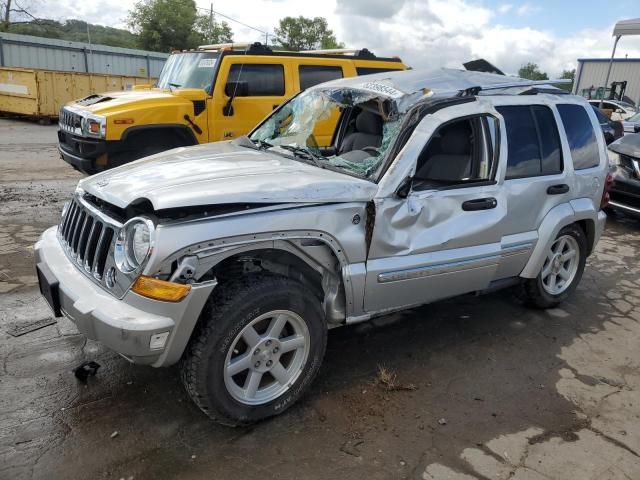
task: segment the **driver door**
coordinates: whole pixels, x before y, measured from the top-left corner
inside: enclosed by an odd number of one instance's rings
[[[289,64],[275,57],[244,58],[239,56],[230,56],[224,58],[217,77],[213,104],[210,110],[210,141],[231,140],[248,133],[279,105],[295,93]],[[226,94],[226,82],[247,82],[247,96],[236,96],[231,103],[232,108],[225,111],[224,107],[228,102],[230,97]]]
[[[486,288],[494,278],[500,263],[502,230],[500,226],[504,222],[507,210],[506,199],[497,181],[499,124],[496,118],[488,114],[481,114],[455,118],[439,125],[424,146],[420,147],[411,189],[405,198],[391,197],[376,200],[375,222],[368,254],[364,307],[367,313],[421,304]]]

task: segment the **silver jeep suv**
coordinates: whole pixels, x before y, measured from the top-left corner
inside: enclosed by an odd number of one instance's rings
[[[88,338],[96,339],[136,363],[165,366],[181,361],[183,382],[189,394],[207,415],[227,425],[247,424],[284,411],[302,395],[317,374],[324,355],[328,328],[367,320],[379,315],[462,294],[513,286],[525,303],[538,308],[554,307],[574,291],[604,227],[608,168],[605,142],[595,114],[586,101],[547,84],[490,74],[452,70],[413,71],[344,79],[312,87],[283,104],[248,136],[225,142],[171,150],[82,180],[63,212],[60,225],[45,231],[35,247],[40,289],[57,316],[67,315]]]

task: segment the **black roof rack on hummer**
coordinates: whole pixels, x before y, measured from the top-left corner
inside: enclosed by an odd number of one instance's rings
[[[289,56],[312,57],[335,58],[344,58],[345,56],[367,60],[367,59],[383,61],[401,62],[400,57],[378,57],[367,48],[357,49],[348,49],[344,48],[336,49],[327,49],[300,51],[274,50],[272,47],[259,42],[251,43],[224,43],[199,46],[197,50],[208,51],[218,51],[227,55],[235,53],[258,55]]]

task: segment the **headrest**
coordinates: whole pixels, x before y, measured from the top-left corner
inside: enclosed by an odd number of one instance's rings
[[[356,128],[358,132],[363,133],[375,135],[382,135],[382,119],[380,116],[368,111],[364,110],[360,112],[356,118]]]
[[[470,153],[469,151],[470,143],[470,133],[468,129],[459,127],[456,124],[455,128],[447,129],[441,137],[441,150],[443,154],[458,155],[462,155]]]

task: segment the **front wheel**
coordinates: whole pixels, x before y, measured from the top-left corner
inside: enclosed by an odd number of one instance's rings
[[[182,378],[187,391],[196,404],[209,416],[223,424],[232,426],[249,424],[283,412],[299,399],[317,374],[325,351],[327,330],[319,299],[300,283],[284,277],[261,275],[251,275],[221,286],[211,299],[208,310],[204,314],[198,331],[194,334],[182,364]]]
[[[587,246],[586,238],[582,229],[576,225],[569,225],[562,229],[548,250],[542,269],[537,278],[525,280],[521,286],[519,295],[527,305],[539,308],[553,308],[566,299],[577,286],[581,279],[585,267]]]

